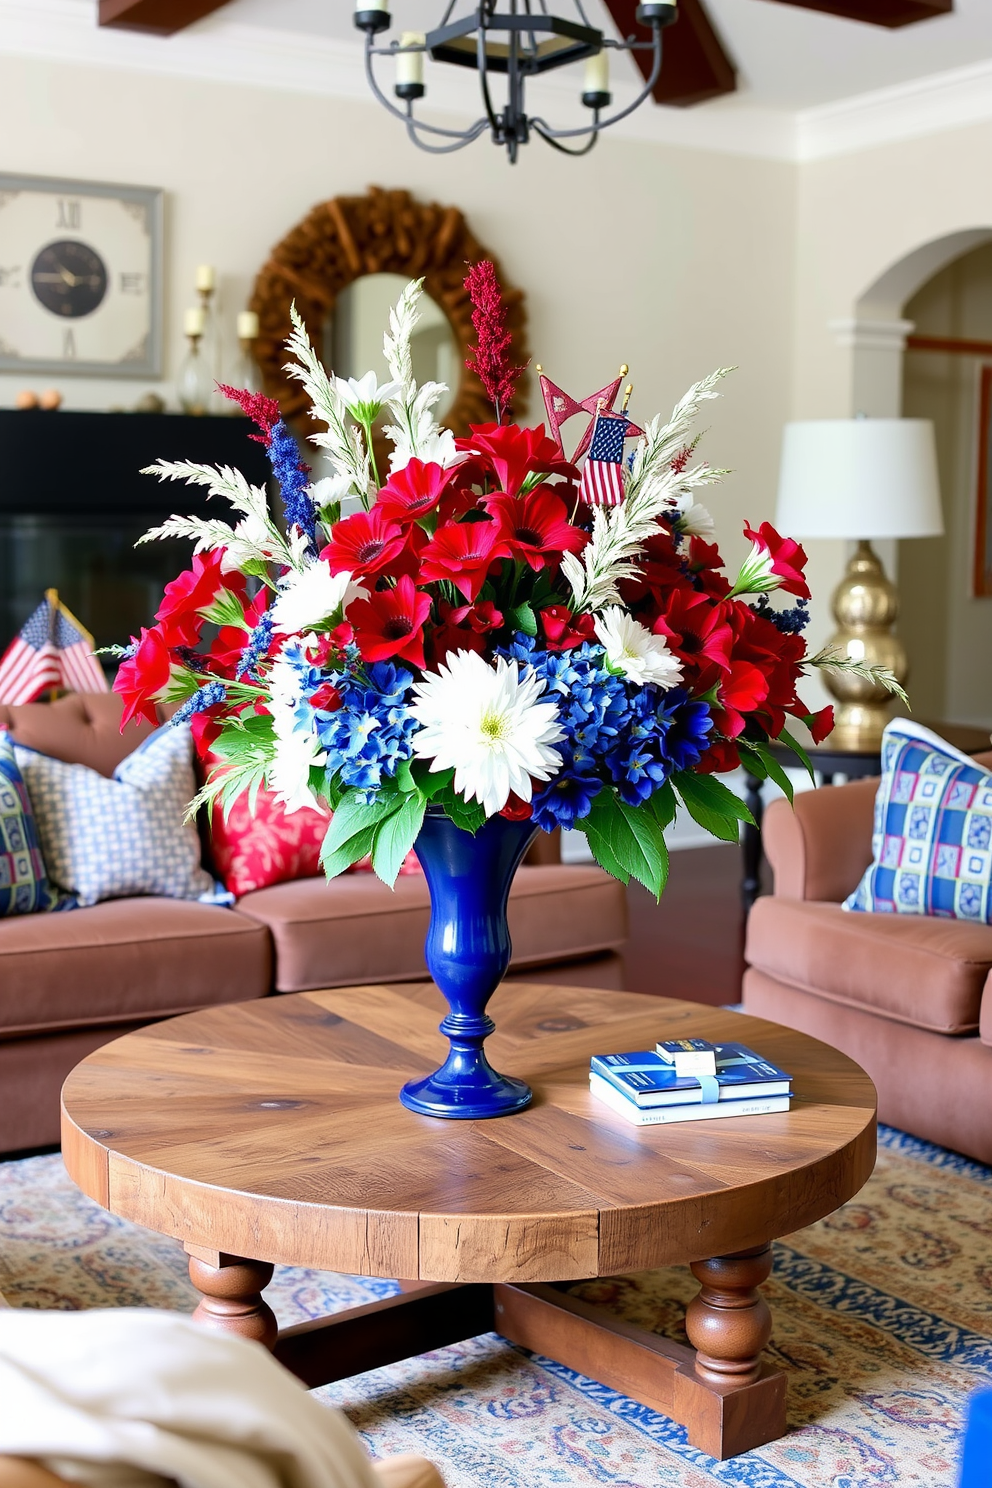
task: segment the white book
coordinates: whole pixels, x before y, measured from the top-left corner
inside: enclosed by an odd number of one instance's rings
[[[787,1112],[790,1108],[790,1095],[784,1095],[760,1098],[726,1100],[716,1103],[685,1106],[640,1108],[606,1080],[594,1073],[590,1073],[590,1092],[634,1125],[671,1124],[690,1121]]]

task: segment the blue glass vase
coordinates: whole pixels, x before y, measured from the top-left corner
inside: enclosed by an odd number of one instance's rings
[[[525,1082],[497,1073],[485,1058],[484,1041],[496,1026],[484,1009],[508,968],[511,951],[506,904],[513,876],[536,831],[530,821],[516,822],[495,815],[474,836],[454,825],[445,815],[429,810],[415,845],[430,891],[432,914],[425,947],[427,967],[450,1007],[439,1028],[451,1045],[445,1063],[430,1076],[406,1083],[399,1095],[403,1104],[415,1112],[444,1119],[478,1119],[505,1115],[528,1106],[533,1094]]]

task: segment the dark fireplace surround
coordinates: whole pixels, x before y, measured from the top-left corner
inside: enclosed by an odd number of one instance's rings
[[[193,544],[177,539],[134,547],[139,536],[174,512],[231,519],[230,507],[217,498],[208,499],[205,490],[140,474],[141,469],[159,458],[236,466],[255,484],[266,484],[269,466],[263,448],[249,438],[251,427],[245,418],[178,415],[0,410],[0,653],[51,587],[93,635],[97,646],[123,644],[144,625],[151,624],[166,583],[189,564]]]

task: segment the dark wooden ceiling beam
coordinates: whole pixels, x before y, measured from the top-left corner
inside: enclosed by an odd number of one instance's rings
[[[663,32],[663,58],[661,74],[653,90],[655,101],[685,108],[736,91],[736,70],[700,0],[679,0],[678,19]],[[636,19],[637,0],[604,0],[620,35],[623,39],[635,34],[640,41],[650,39],[650,29],[638,26]],[[631,53],[646,79],[650,74],[652,54],[649,50]]]
[[[99,0],[99,25],[140,31],[164,36],[174,34],[222,7],[228,0]]]
[[[901,27],[953,12],[954,0],[772,0],[773,3],[783,4],[889,28]]]

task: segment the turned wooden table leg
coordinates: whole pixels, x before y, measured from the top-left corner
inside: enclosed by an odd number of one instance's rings
[[[772,1265],[772,1248],[767,1246],[691,1264],[691,1270],[701,1284],[700,1291],[688,1306],[686,1317],[686,1332],[696,1351],[696,1369],[705,1376],[728,1384],[744,1384],[757,1379],[761,1368],[761,1353],[771,1336],[771,1314],[765,1299],[757,1289],[769,1276]]]
[[[260,1294],[272,1279],[274,1266],[223,1253],[217,1254],[218,1264],[212,1264],[200,1255],[189,1253],[189,1273],[193,1284],[202,1295],[193,1317],[202,1324],[260,1342],[270,1349],[274,1346],[278,1332],[276,1316]]]

